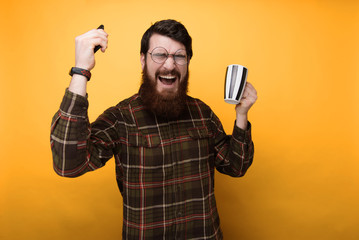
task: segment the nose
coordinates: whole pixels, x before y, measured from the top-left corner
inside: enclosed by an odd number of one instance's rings
[[[163,64],[164,68],[169,69],[167,70],[171,70],[175,68],[175,64],[176,64],[174,60],[174,58],[172,54],[169,54],[167,59],[166,60]]]

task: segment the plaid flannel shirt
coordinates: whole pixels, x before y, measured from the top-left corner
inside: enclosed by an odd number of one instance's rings
[[[53,155],[54,169],[57,174],[66,177],[75,177],[104,166],[107,161],[114,156],[116,164],[116,170],[117,182],[123,198],[123,239],[223,239],[214,193],[214,167],[220,172],[235,177],[243,176],[252,162],[254,150],[250,132],[250,123],[247,131],[234,127],[232,136],[226,135],[219,120],[209,107],[200,100],[188,97],[186,110],[178,119],[173,121],[157,117],[151,112],[145,110],[140,95],[136,94],[105,111],[94,123],[90,124],[87,115],[88,103],[87,98],[70,92],[66,90],[60,109],[53,118],[51,129],[51,146]]]

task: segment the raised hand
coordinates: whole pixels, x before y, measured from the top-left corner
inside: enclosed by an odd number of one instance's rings
[[[95,61],[94,50],[98,44],[101,48],[102,53],[107,49],[108,41],[108,34],[102,29],[93,29],[75,38],[75,66],[81,68],[89,70],[93,69],[95,65]]]
[[[245,130],[247,127],[247,115],[249,110],[256,101],[257,99],[257,92],[253,85],[248,82],[247,82],[241,99],[239,104],[237,104],[235,108],[236,110],[237,121],[236,122],[237,126]]]

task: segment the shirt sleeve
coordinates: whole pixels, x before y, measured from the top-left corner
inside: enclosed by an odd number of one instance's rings
[[[117,131],[111,131],[116,125],[111,121],[112,117],[110,109],[101,115],[94,123],[90,125],[87,112],[89,103],[86,97],[72,93],[67,89],[63,98],[60,108],[56,113],[52,119],[50,140],[53,159],[53,164],[55,172],[60,176],[69,177],[76,177],[104,166],[107,161],[113,156],[114,138],[117,137],[113,134]]]
[[[215,164],[217,170],[222,173],[234,177],[239,177],[243,176],[251,165],[253,160],[254,152],[254,145],[252,141],[251,134],[251,124],[248,122],[247,130],[240,129],[234,123],[234,127],[232,135],[226,135],[220,122],[218,118],[214,115],[213,121],[215,125],[215,131],[214,135],[215,141],[215,149],[216,153]]]

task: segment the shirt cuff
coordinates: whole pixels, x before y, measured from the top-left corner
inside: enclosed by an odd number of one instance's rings
[[[66,89],[60,108],[61,111],[70,115],[75,116],[86,117],[89,104],[87,99],[87,95],[86,93],[86,97],[76,94]]]
[[[242,142],[247,142],[247,143],[251,142],[251,124],[248,120],[247,130],[244,130],[240,128],[235,124],[234,123],[234,127],[232,135],[234,138]]]

